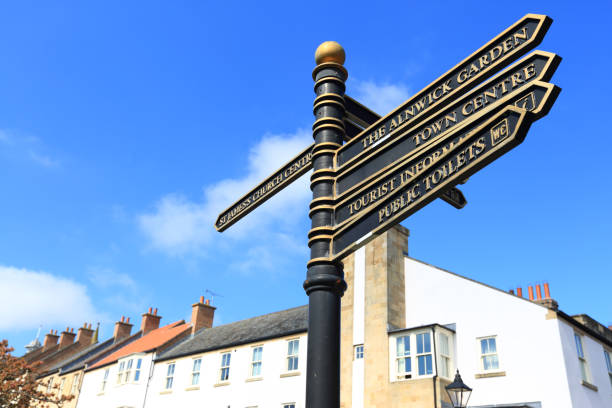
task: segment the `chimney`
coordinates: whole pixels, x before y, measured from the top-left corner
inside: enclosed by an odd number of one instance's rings
[[[127,320],[122,316],[120,321],[116,322],[113,335],[114,341],[115,342],[127,337],[130,336],[131,330],[133,325],[129,323],[129,317]]]
[[[157,315],[157,307],[152,313],[152,308],[149,308],[148,313],[143,314],[142,317],[141,329],[143,336],[149,332],[158,328],[160,323],[161,317]]]
[[[94,332],[95,331],[91,330],[91,325],[88,326],[86,322],[83,327],[79,328],[77,333],[76,342],[80,343],[81,344],[91,344],[91,340]]]
[[[538,289],[538,300],[535,302],[550,309],[554,310],[558,310],[558,304],[555,300],[550,297],[550,292],[549,285],[548,283],[544,283],[544,298],[539,298],[541,297],[541,293],[539,291],[539,285],[535,288]]]
[[[191,323],[192,325],[191,333],[193,334],[202,328],[211,328],[213,324],[214,314],[216,308],[210,305],[209,298],[205,302],[203,296],[201,296],[198,303],[193,304],[192,307]]]
[[[62,349],[67,346],[71,345],[74,341],[75,337],[75,334],[72,328],[72,331],[67,327],[65,331],[61,332],[61,335],[59,341],[59,348]]]
[[[519,287],[517,289],[517,296],[522,297],[523,297],[522,289],[523,288]]]
[[[534,294],[533,287],[531,286],[529,286],[528,289],[529,300],[533,301],[534,299]]]
[[[57,344],[58,340],[57,332],[54,333],[51,329],[50,333],[46,334],[44,340],[43,346],[43,350],[47,350],[53,346]]]
[[[536,286],[536,290],[537,300],[541,300],[542,298],[542,294],[541,287],[538,283]]]
[[[515,294],[514,289],[510,289],[509,292],[510,294],[514,295]]]

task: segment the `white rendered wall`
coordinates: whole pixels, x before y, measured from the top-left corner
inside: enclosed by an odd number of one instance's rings
[[[559,319],[546,319],[547,309],[528,301],[406,257],[405,261],[406,309],[406,328],[435,323],[443,325],[456,323],[455,350],[455,366],[459,369],[465,383],[474,389],[469,406],[540,401],[543,408],[569,408],[574,407],[587,408],[588,406],[572,405],[569,393],[559,329]],[[500,372],[505,372],[504,376],[477,379],[476,374],[481,372],[479,342],[477,338],[496,335]]]
[[[94,370],[85,372],[77,404],[77,408],[88,408],[143,407],[147,384],[147,379],[151,368],[152,358],[152,353],[144,355],[139,354],[136,358],[142,358],[142,363],[140,377],[139,381],[120,385],[116,385],[118,364],[117,363]],[[106,386],[104,392],[100,391],[104,375],[105,369],[110,369]]]
[[[173,360],[156,363],[146,399],[146,408],[186,407],[243,408],[252,406],[278,408],[284,403],[295,403],[297,408],[304,408],[305,395],[306,359],[307,334],[292,336],[200,354],[194,355]],[[299,338],[299,371],[290,373],[286,372],[287,339]],[[262,362],[262,375],[255,380],[249,376],[252,349],[253,345],[263,345]],[[231,351],[231,358],[229,380],[226,385],[220,386],[218,381],[221,353]],[[191,378],[193,359],[202,357],[199,387],[192,387]],[[171,392],[167,393],[164,388],[167,366],[171,362],[175,363],[174,383]]]
[[[361,344],[364,344],[365,332],[365,262],[365,247],[361,247],[355,252],[354,261],[353,302],[353,346]],[[351,383],[352,389],[352,408],[364,408],[364,392],[365,388],[364,367],[364,359],[354,359],[353,355],[352,370],[352,379]],[[364,349],[364,357],[368,351]]]
[[[567,371],[567,376],[572,402],[574,407],[596,408],[603,407],[612,407],[612,388],[604,358],[604,349],[601,343],[585,334],[583,332],[577,331],[569,324],[561,320],[560,328],[563,349]],[[576,332],[582,334],[583,351],[587,361],[590,378],[589,383],[597,387],[597,391],[589,388],[582,384],[582,378],[574,336]]]

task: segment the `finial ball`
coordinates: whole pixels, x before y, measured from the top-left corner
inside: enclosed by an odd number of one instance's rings
[[[341,45],[334,41],[327,41],[320,44],[315,53],[315,61],[317,65],[327,62],[334,62],[342,65],[345,61],[345,52]]]

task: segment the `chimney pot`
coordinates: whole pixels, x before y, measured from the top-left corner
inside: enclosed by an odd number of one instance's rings
[[[206,299],[205,303],[206,305],[210,305],[210,299]]]
[[[157,315],[158,310],[159,309],[155,308],[153,314],[153,315]]]
[[[514,295],[515,294],[514,289],[510,289],[509,292],[510,294]]]
[[[126,322],[127,323],[129,323],[130,319],[130,317],[127,317]]]
[[[550,293],[549,285],[548,283],[544,283],[544,288],[545,298],[547,299],[551,298]]]
[[[152,312],[152,307],[149,307],[148,312],[150,315]]]
[[[538,283],[536,286],[536,290],[537,300],[541,300],[542,298],[542,294],[541,287]]]
[[[529,300],[533,301],[534,299],[534,294],[533,287],[531,286],[528,287]]]
[[[89,322],[88,329],[91,329],[92,328],[92,324],[90,323]]]
[[[522,289],[523,288],[519,287],[517,289],[517,296],[522,297],[523,297]]]

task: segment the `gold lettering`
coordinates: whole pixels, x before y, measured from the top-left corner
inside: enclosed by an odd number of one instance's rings
[[[391,119],[390,128],[390,130],[394,130],[393,129],[398,126],[395,120],[396,119]]]
[[[519,32],[514,34],[514,42],[515,46],[520,44],[519,38],[520,39],[527,41],[527,34],[526,27],[522,27],[524,28]],[[522,35],[521,33],[522,31]]]
[[[529,80],[531,78],[536,75],[535,66],[535,64],[531,64],[524,68],[524,70],[525,80]]]
[[[468,102],[463,106],[462,111],[463,115],[467,116],[474,112],[473,106],[473,102],[471,101],[469,102]],[[470,106],[473,108],[470,110],[468,110],[468,106]]]

